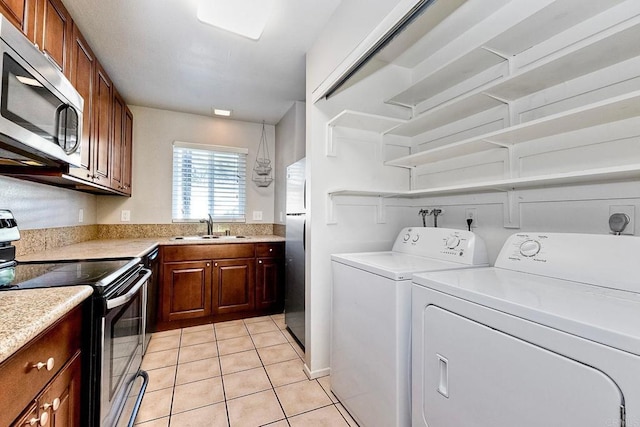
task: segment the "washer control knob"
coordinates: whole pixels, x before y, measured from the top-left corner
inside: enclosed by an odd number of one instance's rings
[[[539,253],[541,249],[541,246],[539,242],[534,240],[527,240],[520,244],[520,255],[527,257],[532,257]]]
[[[445,243],[445,246],[449,249],[453,249],[457,247],[460,243],[460,240],[458,236],[453,235],[448,237]]]
[[[420,239],[420,235],[418,234],[414,236],[412,240],[412,242],[416,242]]]
[[[405,234],[403,238],[405,242],[409,240],[410,238],[410,234],[408,233],[406,234]]]

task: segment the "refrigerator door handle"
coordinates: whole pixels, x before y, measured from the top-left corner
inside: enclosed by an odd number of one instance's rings
[[[306,212],[306,180],[305,178],[303,185],[303,208]]]
[[[303,226],[302,241],[303,251],[306,251],[306,218],[303,222]]]

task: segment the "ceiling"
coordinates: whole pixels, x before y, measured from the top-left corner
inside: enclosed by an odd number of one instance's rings
[[[305,56],[341,0],[275,0],[274,9],[260,40],[254,41],[199,22],[196,17],[198,0],[63,0],[71,15],[123,97],[130,104],[204,115],[213,115],[213,108],[233,109],[232,119],[277,124],[294,102],[305,100]]]

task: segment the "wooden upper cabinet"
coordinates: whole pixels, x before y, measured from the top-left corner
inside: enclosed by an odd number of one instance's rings
[[[122,156],[124,143],[124,113],[126,106],[123,100],[114,88],[113,105],[113,122],[111,152],[111,187],[119,191],[123,191],[123,160]]]
[[[74,24],[73,29],[71,56],[70,81],[82,97],[84,101],[83,114],[83,126],[80,145],[82,170],[78,171],[72,169],[72,173],[84,179],[91,178],[93,165],[92,161],[93,151],[91,126],[92,124],[94,95],[94,78],[96,71],[96,62],[95,57],[89,46],[78,29]]]
[[[35,42],[39,47],[63,72],[69,78],[71,66],[70,62],[73,30],[73,23],[70,15],[60,0],[37,0]]]
[[[94,167],[95,176],[93,181],[105,186],[110,186],[111,159],[110,158],[111,151],[112,119],[112,105],[113,101],[112,92],[112,85],[111,81],[99,62],[96,61],[96,66],[93,113]]]
[[[12,24],[25,33],[32,42],[35,42],[35,22],[36,0],[0,0],[0,11]]]

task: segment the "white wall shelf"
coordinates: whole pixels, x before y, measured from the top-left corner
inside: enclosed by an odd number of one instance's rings
[[[394,128],[406,122],[406,120],[402,119],[366,113],[350,110],[344,110],[337,115],[328,122],[326,126],[333,127],[342,127],[375,132],[380,133],[386,133],[390,131]]]
[[[415,118],[386,132],[396,135],[412,137],[434,128],[447,124],[464,117],[490,109],[503,102],[512,101],[527,96],[539,91],[619,63],[640,55],[640,18],[636,17],[615,27],[594,35],[576,44],[556,52],[509,76],[495,79],[426,111]],[[622,50],[619,46],[626,46]],[[420,111],[420,104],[416,107]]]
[[[545,137],[569,132],[626,119],[633,117],[640,116],[640,90],[629,94],[620,96],[532,121],[443,146],[385,162],[386,165],[410,168],[452,158],[483,151],[500,146],[506,147],[512,145]]]
[[[394,191],[358,190],[339,189],[328,192],[331,197],[336,196],[375,197],[388,198],[418,198],[435,196],[478,193],[485,192],[508,191],[556,186],[598,183],[609,181],[618,181],[637,180],[640,176],[640,164],[629,165],[585,170],[578,172],[557,173],[520,178],[486,181],[482,182],[413,190],[392,192]]]

